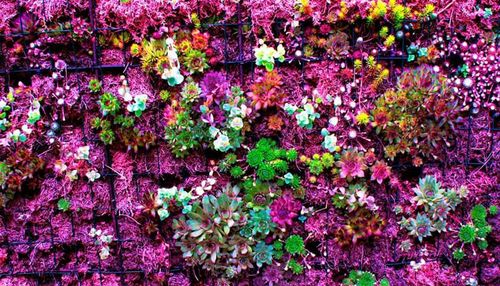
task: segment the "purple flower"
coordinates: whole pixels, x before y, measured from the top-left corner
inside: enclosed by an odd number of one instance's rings
[[[270,207],[271,209],[271,213],[272,221],[276,223],[279,227],[286,227],[286,225],[292,225],[292,220],[297,217],[298,213],[301,209],[301,203],[293,198],[290,193],[286,193],[281,197],[277,199],[272,203]]]
[[[224,99],[229,89],[229,84],[225,77],[223,73],[219,72],[210,72],[206,74],[201,82],[200,86],[202,90],[202,96],[206,101],[206,105],[209,106],[214,102],[218,104]]]

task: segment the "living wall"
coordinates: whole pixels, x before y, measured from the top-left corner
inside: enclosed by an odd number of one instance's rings
[[[499,127],[498,97],[500,92],[499,4],[495,1],[417,1],[375,0],[341,1],[292,0],[273,1],[133,0],[0,0],[0,285],[482,285],[499,285]]]

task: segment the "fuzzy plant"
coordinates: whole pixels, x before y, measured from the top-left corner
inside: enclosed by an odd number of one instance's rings
[[[385,156],[393,160],[399,154],[409,154],[414,157],[421,155],[432,158],[438,158],[444,148],[451,146],[454,135],[454,123],[458,115],[457,103],[452,97],[444,75],[434,72],[432,67],[424,65],[417,68],[405,70],[398,79],[397,88],[387,90],[375,103],[375,107],[372,111],[372,125],[375,129],[377,134],[380,134],[387,144],[385,148]]]
[[[385,278],[382,279],[378,281],[377,280],[374,274],[370,272],[358,270],[352,270],[351,272],[350,270],[348,277],[343,280],[342,283],[343,285],[360,286],[390,286],[390,285],[389,281]]]
[[[463,186],[457,190],[453,189],[443,189],[435,177],[429,175],[420,179],[418,186],[413,189],[415,195],[411,201],[417,206],[417,213],[416,217],[404,218],[398,223],[409,232],[409,235],[414,236],[421,242],[426,237],[431,236],[433,232],[447,232],[446,222],[450,212],[454,210],[468,194],[467,188]]]
[[[269,181],[276,181],[281,185],[286,184],[295,189],[300,188],[300,181],[296,175],[292,175],[292,178],[287,179],[284,177],[288,172],[290,163],[296,160],[298,155],[296,149],[283,149],[278,147],[276,142],[271,139],[265,138],[261,138],[256,144],[254,148],[247,152],[246,161],[248,166],[255,170],[255,174],[259,180],[264,182]]]
[[[488,224],[487,219],[488,214],[494,217],[497,213],[496,206],[492,206],[489,210],[481,204],[477,204],[471,209],[470,214],[471,222],[461,226],[458,233],[459,242],[462,243],[460,247],[454,250],[453,255],[454,258],[459,261],[466,257],[464,249],[465,245],[471,245],[474,252],[474,245],[481,250],[485,250],[488,246],[487,237],[493,230],[492,226]]]

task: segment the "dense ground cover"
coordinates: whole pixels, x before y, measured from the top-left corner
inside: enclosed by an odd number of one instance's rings
[[[295,0],[267,1],[56,0],[52,1],[0,0],[0,285],[499,285],[499,274],[499,132],[498,99],[500,88],[498,22],[499,5],[494,1],[332,1]]]

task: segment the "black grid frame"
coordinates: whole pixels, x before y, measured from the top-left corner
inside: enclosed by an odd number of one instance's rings
[[[7,271],[0,272],[0,277],[31,277],[36,281],[36,285],[63,285],[62,276],[75,276],[80,286],[88,275],[81,273],[78,268],[80,263],[77,259],[73,269],[67,270],[58,270],[56,251],[62,248],[66,242],[56,238],[51,222],[54,217],[50,216],[46,220],[50,226],[50,232],[49,239],[41,241],[32,238],[30,226],[24,230],[27,240],[12,239],[5,237],[0,247],[7,250]],[[245,40],[249,40],[249,44],[254,46],[256,41],[252,38],[245,39],[244,27],[252,27],[250,19],[243,18],[243,6],[241,2],[237,6],[235,22],[227,21],[211,24],[202,24],[203,29],[222,31],[224,38],[224,60],[222,64],[225,71],[231,73],[237,70],[239,84],[244,85],[246,80],[245,73],[250,73],[252,81],[255,68],[255,60],[251,58],[245,58],[244,51]],[[105,167],[100,172],[109,187],[111,214],[110,222],[113,226],[115,238],[117,262],[113,269],[104,269],[101,260],[97,254],[98,266],[86,270],[86,274],[97,274],[101,285],[105,285],[106,275],[117,275],[121,285],[127,285],[125,279],[127,275],[136,275],[143,281],[142,285],[149,285],[146,278],[149,273],[142,269],[125,269],[122,252],[123,244],[131,241],[122,235],[120,226],[121,216],[117,208],[117,194],[115,190],[115,181],[118,174],[106,167],[112,166],[113,162],[110,149],[106,146],[105,151]],[[97,39],[98,35],[107,32],[122,33],[126,30],[119,28],[100,28],[96,22],[96,0],[89,0],[88,11],[92,33],[92,65],[69,65],[66,69],[68,73],[89,73],[100,79],[105,75],[112,74],[118,75],[123,74],[127,77],[128,69],[140,66],[128,57],[124,46],[123,51],[124,63],[108,65],[101,63],[102,48]],[[48,244],[53,251],[51,257],[52,267],[35,271],[15,271],[10,260],[18,246],[23,246],[33,249],[42,244]],[[493,134],[499,130],[498,123],[498,118],[492,118],[490,126],[483,128],[492,134],[489,154],[490,160],[485,162],[478,162],[470,159],[471,138],[473,133],[478,130],[472,127],[474,118],[472,107],[466,119],[468,124],[458,129],[465,131],[467,135],[466,155],[461,161],[449,162],[447,158],[444,162],[430,163],[443,169],[455,165],[463,165],[468,170],[472,167],[478,167],[489,166],[498,152]],[[34,67],[18,69],[9,69],[6,65],[0,64],[0,75],[5,79],[5,91],[20,76],[29,76],[45,74],[49,75],[56,70],[53,62],[51,67],[45,68]],[[287,58],[284,63],[278,64],[277,69],[289,65],[298,65],[301,74],[300,83],[303,94],[307,94],[304,88],[306,83],[305,76],[305,70],[308,64],[312,63],[333,60],[325,57],[313,57],[293,56]],[[6,38],[12,38],[21,39],[34,33],[42,33],[49,34],[55,31],[28,32],[24,31],[21,20],[21,33],[0,35],[0,62],[7,58],[4,54]],[[395,56],[377,56],[377,60],[385,62],[393,75],[392,70],[397,67],[402,68],[406,65],[407,55],[403,54]],[[149,171],[141,172],[134,164],[134,173],[132,179],[137,197],[141,195],[139,179],[155,175]],[[235,58],[230,58],[227,47],[235,29],[238,54]],[[326,252],[326,263],[312,263],[312,267],[328,269],[333,267]],[[188,272],[180,265],[174,265],[169,269],[158,269],[157,272]],[[97,227],[101,210],[94,207],[92,211],[92,226]],[[84,135],[81,142],[99,142],[89,132],[82,127]],[[157,165],[158,171],[161,175],[159,147],[152,151],[156,161],[151,164]],[[397,267],[408,264],[408,260],[387,262],[387,267]],[[74,240],[77,235],[75,231],[75,216],[69,212],[72,232],[71,236]],[[89,182],[88,186],[93,206],[95,198],[94,184]],[[351,26],[350,31],[351,45],[355,45],[357,35]],[[300,48],[303,53],[307,41],[302,33],[300,39]],[[76,252],[81,251],[82,245],[72,244],[69,249]],[[400,43],[402,52],[406,50],[406,40],[404,36]],[[392,168],[403,169],[411,166],[403,164],[396,164]],[[73,28],[58,30],[57,33],[72,33]],[[161,139],[163,130],[156,128],[157,135]],[[393,203],[399,202],[399,194],[395,193],[394,199]],[[3,225],[7,227],[6,216],[2,215]],[[18,0],[18,14],[23,13]],[[155,118],[160,119],[160,112],[155,112]],[[444,257],[437,257],[429,260],[442,260]],[[281,25],[278,19],[274,25]],[[394,253],[397,246],[392,244]],[[78,86],[80,92],[84,87]],[[303,22],[300,29],[304,30]],[[158,106],[152,108],[158,110]]]

